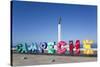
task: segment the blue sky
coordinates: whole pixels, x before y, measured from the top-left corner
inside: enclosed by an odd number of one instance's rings
[[[62,36],[61,36],[64,41],[68,42],[69,40],[73,40],[75,41],[77,39],[81,40],[88,39],[94,40],[96,44],[97,38],[97,8],[96,6],[82,5],[66,4],[55,4],[45,3],[33,2],[17,1],[13,1],[12,18],[13,27],[12,31],[13,37],[13,43],[24,42],[40,42],[47,41],[45,42],[57,41],[57,30],[58,20],[61,15],[61,19],[62,33],[61,31]]]

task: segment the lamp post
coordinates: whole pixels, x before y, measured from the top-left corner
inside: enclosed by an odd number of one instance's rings
[[[58,27],[58,42],[61,41],[61,17],[59,18]]]

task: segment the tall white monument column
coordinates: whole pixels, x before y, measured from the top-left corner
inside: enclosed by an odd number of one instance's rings
[[[58,42],[61,41],[61,17],[59,18],[58,29]]]

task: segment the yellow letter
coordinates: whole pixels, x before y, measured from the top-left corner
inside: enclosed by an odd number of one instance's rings
[[[85,54],[89,55],[94,53],[92,49],[91,48],[92,43],[93,45],[93,40],[83,40],[83,42],[84,54]]]

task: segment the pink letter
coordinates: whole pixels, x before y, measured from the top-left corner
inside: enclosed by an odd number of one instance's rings
[[[60,54],[64,54],[66,52],[66,48],[64,46],[68,44],[64,41],[60,41],[57,45],[57,53]]]

